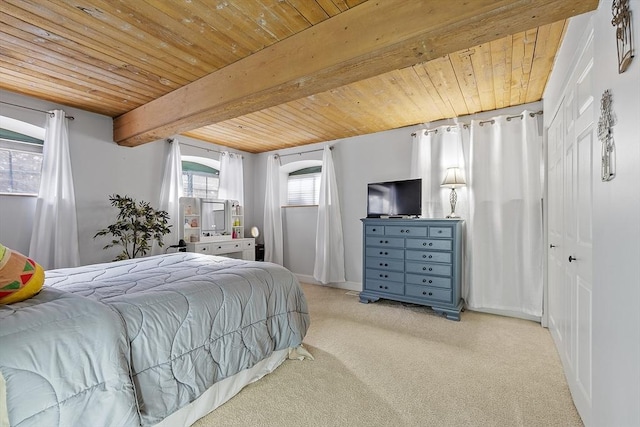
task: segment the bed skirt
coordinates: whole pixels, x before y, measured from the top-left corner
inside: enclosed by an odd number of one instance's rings
[[[190,426],[198,420],[211,412],[229,400],[238,393],[247,385],[256,381],[275,370],[279,366],[288,358],[289,349],[284,349],[275,352],[252,367],[216,383],[204,392],[201,396],[191,403],[175,412],[153,427],[161,427]]]

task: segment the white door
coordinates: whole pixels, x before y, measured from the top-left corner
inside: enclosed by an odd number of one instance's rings
[[[594,179],[600,175],[594,173],[594,102],[591,89],[591,81],[593,60],[591,35],[567,86],[561,106],[548,131],[549,149],[548,153],[549,177],[548,295],[549,299],[549,325],[560,354],[574,402],[586,426],[591,425],[592,373],[592,201]]]

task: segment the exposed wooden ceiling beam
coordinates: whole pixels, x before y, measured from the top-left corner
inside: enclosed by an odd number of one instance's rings
[[[465,48],[593,10],[598,7],[598,0],[477,0],[447,2],[445,8],[440,0],[371,0],[316,25],[114,119],[114,140],[120,145],[135,146],[274,106],[391,71],[427,61]]]

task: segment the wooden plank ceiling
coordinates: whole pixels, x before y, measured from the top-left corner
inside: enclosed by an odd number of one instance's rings
[[[359,12],[374,6],[363,0],[175,0],[2,0],[0,11],[0,88],[117,118],[116,122],[164,97],[171,100],[172,92],[196,83],[199,79],[241,63],[257,53],[295,36],[301,38],[309,28],[331,28],[319,24],[359,7]],[[493,41],[490,36],[468,38],[483,42],[435,58],[306,95],[253,110],[203,127],[200,118],[195,129],[187,127],[185,135],[248,152],[262,152],[376,132],[540,100],[569,16],[597,8],[597,0],[559,2],[567,5],[562,19],[536,27],[509,31],[514,24],[494,34],[509,33]],[[517,5],[531,2],[505,1],[504,10],[511,3]],[[442,8],[444,2],[433,0],[431,6]],[[194,101],[209,95],[192,93]],[[535,2],[551,4],[552,0]]]

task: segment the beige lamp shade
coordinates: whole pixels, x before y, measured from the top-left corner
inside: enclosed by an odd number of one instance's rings
[[[445,177],[441,185],[442,187],[446,187],[454,189],[464,186],[466,182],[462,173],[461,169],[457,167],[450,167],[452,168],[447,168],[446,172]]]

